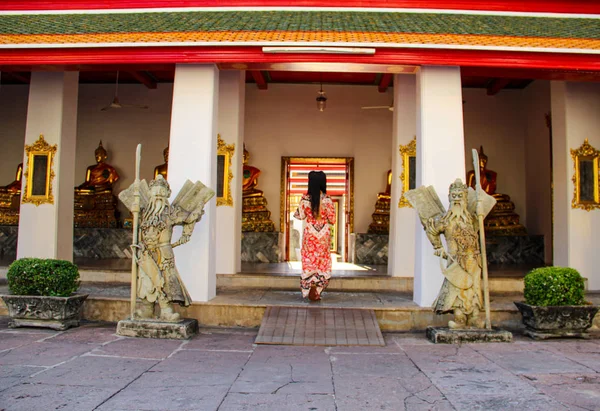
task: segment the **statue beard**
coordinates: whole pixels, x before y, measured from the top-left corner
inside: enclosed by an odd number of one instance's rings
[[[157,226],[161,221],[161,216],[163,212],[168,206],[168,202],[161,198],[155,198],[151,199],[148,205],[144,211],[143,216],[144,225]]]
[[[466,205],[461,202],[452,202],[449,210],[444,218],[445,222],[461,222],[467,224],[471,223],[471,217],[467,210]]]

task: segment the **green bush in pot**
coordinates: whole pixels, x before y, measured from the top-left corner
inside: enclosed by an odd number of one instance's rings
[[[585,288],[584,279],[576,269],[564,267],[544,267],[534,269],[527,274],[524,279],[524,296],[527,304],[535,306],[553,306],[576,305],[584,305],[584,300]]]
[[[63,260],[32,258],[23,258],[13,262],[10,266],[7,273],[8,286],[11,294],[18,295],[68,297],[78,289],[79,285],[79,274],[78,267],[71,262]]]

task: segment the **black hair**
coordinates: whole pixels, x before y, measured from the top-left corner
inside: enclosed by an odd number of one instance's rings
[[[307,193],[310,197],[311,205],[311,209],[314,217],[318,217],[320,210],[320,193],[326,194],[326,186],[327,186],[325,173],[321,171],[311,171],[308,175],[308,188]]]

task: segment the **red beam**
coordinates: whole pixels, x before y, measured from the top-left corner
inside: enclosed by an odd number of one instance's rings
[[[511,82],[511,79],[508,79],[504,78],[500,79],[496,78],[491,80],[487,87],[487,95],[491,96],[495,95],[504,88]]]
[[[300,7],[320,7],[324,8],[339,7],[390,8],[416,8],[462,10],[514,11],[521,12],[541,12],[600,14],[600,2],[593,0],[496,0],[487,1],[473,0],[376,0],[241,0],[74,0],[3,0],[0,4],[0,10],[50,10],[105,9],[155,8],[168,7],[287,7],[291,6]]]
[[[600,58],[596,55],[588,54],[485,51],[466,50],[414,49],[378,49],[374,56],[353,55],[293,54],[265,54],[260,47],[208,47],[189,46],[185,47],[151,47],[36,49],[0,49],[0,71],[9,66],[30,66],[38,70],[48,70],[49,65],[67,70],[78,65],[95,65],[99,67],[112,64],[137,64],[141,65],[158,64],[199,63],[279,63],[302,62],[322,63],[327,62],[346,63],[408,65],[448,65],[466,67],[474,67],[524,69],[581,70],[600,72]]]
[[[157,84],[155,80],[150,77],[149,75],[144,72],[140,71],[130,71],[132,72],[127,72],[138,81],[143,84],[148,88],[151,89],[155,89],[157,88]]]
[[[390,84],[394,75],[387,73],[381,77],[381,80],[378,88],[379,92],[384,93],[385,93]]]
[[[266,90],[268,87],[266,80],[261,71],[252,71],[250,72],[254,80],[257,85],[258,89],[262,90]]]

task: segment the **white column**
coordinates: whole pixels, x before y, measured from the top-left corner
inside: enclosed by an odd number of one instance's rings
[[[465,157],[461,79],[459,67],[426,66],[421,68],[417,75],[417,137],[416,186],[433,186],[445,207],[448,207],[448,190],[451,183],[457,178],[465,179]],[[416,233],[415,278],[413,299],[419,306],[431,306],[437,295],[443,281],[438,258],[433,255],[433,248],[426,236],[420,222],[416,221]]]
[[[79,72],[32,72],[30,84],[25,140],[25,145],[32,145],[42,133],[48,145],[58,145],[53,164],[55,175],[52,185],[54,204],[43,204],[36,206],[30,203],[22,203],[20,209],[17,257],[57,258],[72,261],[73,257],[73,237],[75,148],[76,140],[78,89]],[[28,168],[25,152],[24,171]]]
[[[600,274],[598,270],[600,263],[600,254],[598,248],[600,225],[600,210],[585,211],[579,208],[572,208],[571,203],[574,193],[574,185],[572,179],[574,172],[574,164],[569,150],[579,148],[587,137],[590,145],[600,150],[600,137],[597,131],[600,127],[600,83],[551,82],[551,91],[553,168],[554,242],[554,265],[576,268],[588,281],[588,290],[600,290]]]
[[[388,259],[388,274],[395,276],[410,277],[414,276],[415,250],[415,225],[416,213],[414,209],[407,207],[399,208],[398,204],[402,193],[402,184],[400,177],[403,171],[403,163],[399,150],[400,145],[408,145],[416,135],[416,75],[394,75],[394,99],[392,161],[392,183],[390,213],[390,233]]]
[[[187,179],[194,182],[199,180],[211,188],[216,189],[216,166],[218,87],[219,72],[215,65],[176,65],[173,92],[173,98],[169,150],[169,182],[172,192],[172,201]],[[216,198],[212,198],[205,206],[205,213],[200,222],[197,223],[190,242],[175,249],[175,262],[182,279],[194,301],[208,301],[216,295],[215,249]],[[180,228],[174,234],[175,239],[181,232]]]
[[[232,160],[232,170],[233,178],[231,184],[231,192],[233,200],[233,206],[223,206],[217,207],[217,231],[216,272],[220,274],[234,274],[241,271],[241,226],[242,204],[243,154],[244,119],[245,93],[245,71],[222,71],[219,77],[219,102],[218,131],[223,141],[227,144],[235,144],[235,151]]]

